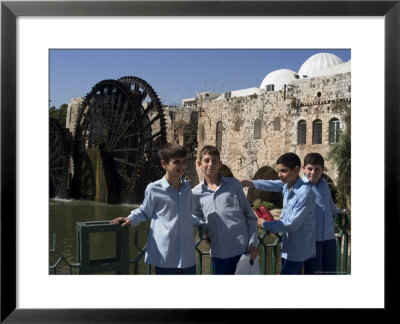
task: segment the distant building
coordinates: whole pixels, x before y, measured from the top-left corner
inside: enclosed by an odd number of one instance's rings
[[[197,98],[186,98],[188,99],[183,99],[182,102],[182,107],[196,107]]]

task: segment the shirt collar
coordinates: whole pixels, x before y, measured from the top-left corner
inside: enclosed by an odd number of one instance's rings
[[[310,181],[303,172],[303,176],[301,177],[302,181],[306,183],[310,182]]]
[[[296,182],[293,187],[291,191],[292,192],[296,193],[299,188],[304,184],[304,180],[303,182],[302,178],[298,177]],[[288,184],[286,184],[286,188],[288,191]]]
[[[201,184],[203,189],[208,188],[204,177],[203,180],[199,183]],[[221,174],[220,177],[221,175],[221,182],[219,186],[219,187],[223,186],[221,185],[226,182],[225,176],[224,178]]]
[[[161,179],[161,187],[165,190],[167,190],[170,186],[172,189],[172,187],[168,181],[165,176]],[[185,184],[185,182],[181,177],[180,180],[182,184],[181,190]]]
[[[164,190],[166,190],[169,186],[170,188],[170,185],[165,176],[161,179],[161,185]]]

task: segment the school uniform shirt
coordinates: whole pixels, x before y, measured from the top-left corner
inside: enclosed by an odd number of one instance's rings
[[[290,192],[288,188],[288,184],[284,184],[279,180],[252,180],[256,189],[266,191],[271,191],[282,192],[283,196],[283,208],[280,216],[280,220],[275,220],[271,222],[264,221],[263,228],[273,233],[283,232],[282,238],[281,257],[290,261],[301,262],[316,256],[315,229],[315,221],[313,212],[315,204],[315,195],[311,187],[303,182],[299,177]]]
[[[333,200],[328,184],[326,180],[320,177],[318,184],[316,185],[309,181],[309,179],[303,174],[302,180],[310,185],[315,195],[316,199],[314,212],[315,216],[316,226],[316,241],[322,241],[335,239],[334,216],[341,213],[341,209],[337,208]]]
[[[206,184],[204,180],[192,189],[194,197],[194,216],[205,222],[210,242],[210,254],[212,257],[225,259],[245,253],[249,245],[258,246],[258,240],[257,217],[251,207],[243,191],[243,187],[237,179],[228,177],[222,177],[221,182],[216,191],[211,190]]]
[[[144,221],[151,221],[145,254],[145,262],[163,268],[186,268],[195,265],[195,245],[193,231],[193,222],[192,218],[193,202],[193,197],[190,184],[186,181],[181,179],[182,186],[178,192],[172,187],[165,177],[148,185],[145,191],[145,197],[143,202],[138,209],[132,211],[128,217],[131,221],[131,226],[135,226]]]

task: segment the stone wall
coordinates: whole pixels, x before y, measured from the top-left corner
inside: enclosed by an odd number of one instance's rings
[[[187,142],[187,138],[185,128],[192,121],[198,119],[197,107],[187,107],[167,106],[163,108],[164,110],[164,114],[166,122],[167,142],[172,143],[177,143],[182,146],[186,147]],[[190,183],[192,187],[199,183],[196,167],[196,157],[194,152],[189,152],[187,162],[187,169],[184,176]]]
[[[74,134],[74,129],[77,118],[78,112],[78,110],[80,106],[84,100],[84,97],[77,97],[79,98],[75,98],[71,99],[71,101],[68,105],[67,110],[66,123],[66,127],[70,132],[73,136]]]

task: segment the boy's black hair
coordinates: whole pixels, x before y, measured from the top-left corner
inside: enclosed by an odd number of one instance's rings
[[[294,153],[285,153],[279,157],[276,164],[281,164],[292,169],[293,169],[297,166],[301,167],[301,162],[299,157]]]
[[[306,155],[304,159],[304,166],[306,166],[308,164],[319,165],[322,167],[324,167],[324,159],[321,154],[317,153],[310,153]]]
[[[159,158],[167,163],[169,163],[170,159],[175,158],[183,158],[187,157],[187,150],[180,145],[179,145],[175,143],[168,143],[166,144],[165,144],[160,148],[158,152]]]
[[[198,155],[198,160],[201,161],[203,155],[207,154],[212,155],[216,155],[220,161],[220,153],[218,149],[215,146],[207,145],[203,147]]]

